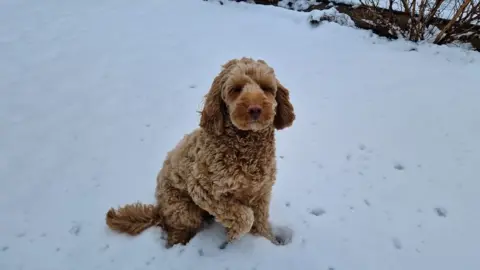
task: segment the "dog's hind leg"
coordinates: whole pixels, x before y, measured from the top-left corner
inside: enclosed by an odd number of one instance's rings
[[[197,232],[201,230],[207,213],[195,204],[186,193],[172,187],[170,187],[162,191],[160,201],[161,202],[160,207],[161,215],[163,216],[165,228],[168,236],[166,246],[170,247],[177,244],[185,245],[195,236]]]

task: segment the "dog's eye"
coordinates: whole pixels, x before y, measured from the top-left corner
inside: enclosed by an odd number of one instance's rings
[[[232,92],[236,93],[240,93],[243,89],[243,86],[235,86],[233,87],[232,88]]]
[[[264,92],[268,92],[273,93],[274,91],[272,87],[264,86],[261,87],[261,88]]]

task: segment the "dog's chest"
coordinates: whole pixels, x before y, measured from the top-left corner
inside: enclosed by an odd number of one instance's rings
[[[236,183],[236,189],[232,190],[231,195],[236,199],[243,202],[243,203],[248,204],[251,202],[256,200],[262,194],[265,189],[271,188],[270,183],[266,177],[261,178],[253,180],[246,177],[241,177],[241,179],[237,179]]]
[[[230,194],[237,199],[246,203],[254,200],[267,190],[270,189],[273,184],[274,178],[274,163],[269,163],[247,164],[237,163],[236,165],[231,165],[237,169],[232,171],[233,178],[231,184],[232,189]]]
[[[273,184],[275,173],[275,148],[272,140],[262,139],[264,140],[253,141],[243,144],[236,140],[226,141],[217,145],[215,154],[209,156],[212,158],[208,164],[209,170],[214,179],[213,188],[218,190],[220,194],[231,196],[241,201],[249,201],[270,189]]]

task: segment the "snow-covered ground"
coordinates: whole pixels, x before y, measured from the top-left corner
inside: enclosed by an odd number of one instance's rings
[[[227,2],[223,5],[197,0],[168,1],[160,0],[129,1],[125,0],[44,1],[2,0],[0,7],[0,269],[5,270],[240,269],[425,270],[479,270],[480,186],[478,168],[480,161],[480,55],[458,48],[411,44],[404,41],[391,42],[372,36],[369,32],[326,22],[313,29],[308,23],[308,14],[272,7]],[[187,133],[197,126],[203,97],[222,64],[231,58],[245,56],[264,59],[275,68],[280,81],[290,89],[298,119],[291,128],[278,133],[278,176],[271,207],[271,220],[277,226],[286,226],[293,230],[293,241],[287,246],[274,246],[264,239],[247,236],[224,250],[216,248],[223,239],[222,227],[216,225],[195,237],[189,245],[166,250],[159,230],[153,229],[133,238],[113,233],[106,228],[104,216],[109,207],[137,201],[153,202],[156,175],[167,152]]]

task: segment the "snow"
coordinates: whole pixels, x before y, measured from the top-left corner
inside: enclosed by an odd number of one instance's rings
[[[281,7],[294,10],[301,11],[308,9],[311,5],[313,5],[317,3],[316,1],[304,0],[281,0],[278,2],[278,6]]]
[[[274,7],[228,2],[221,4],[196,0],[170,1],[131,1],[123,0],[47,1],[5,0],[0,3],[0,196],[0,270],[169,269],[298,269],[352,269],[367,270],[480,269],[478,250],[480,224],[478,166],[480,159],[479,54],[462,48],[384,40],[365,31],[330,23],[314,28],[309,27],[308,14]],[[153,202],[156,175],[166,154],[185,134],[197,127],[203,97],[222,64],[229,59],[245,56],[264,59],[274,68],[281,82],[290,89],[297,119],[293,126],[277,134],[278,176],[271,204],[271,220],[278,230],[292,233],[291,244],[276,247],[266,240],[248,235],[224,250],[217,249],[224,238],[223,229],[217,224],[196,236],[188,246],[178,246],[166,250],[159,230],[151,229],[137,237],[117,235],[106,228],[104,217],[110,207],[138,201]]]
[[[353,27],[355,27],[355,24],[351,18],[351,17],[346,14],[340,13],[335,7],[331,7],[331,8],[323,10],[314,10],[310,12],[309,21],[313,23],[319,23],[323,21],[328,21],[338,23],[338,24]]]

